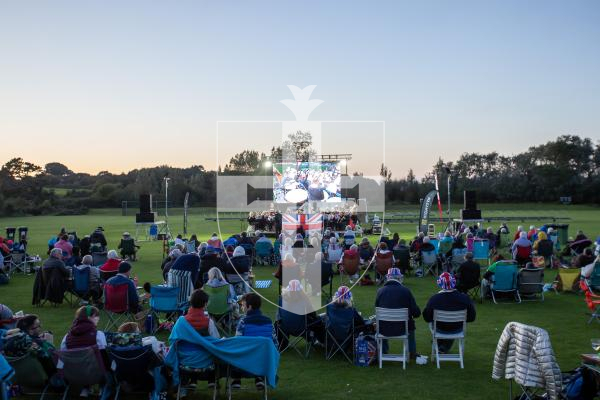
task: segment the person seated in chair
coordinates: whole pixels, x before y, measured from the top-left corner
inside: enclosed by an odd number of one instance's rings
[[[139,312],[141,308],[136,286],[134,282],[130,277],[132,265],[126,261],[122,261],[119,265],[117,274],[111,278],[106,282],[105,286],[117,286],[125,284],[128,286],[127,297],[128,295],[128,303],[130,312],[135,313]]]
[[[223,276],[222,272],[218,268],[214,267],[208,271],[208,281],[204,284],[208,287],[215,288],[226,286],[228,287],[228,292],[227,301],[231,310],[235,309],[237,305],[237,296],[233,287],[233,286],[228,283]]]
[[[105,263],[99,268],[101,272],[108,274],[115,274],[118,272],[119,266],[122,260],[118,256],[117,250],[110,250],[107,254],[107,259]]]
[[[220,336],[215,323],[208,315],[205,311],[205,308],[208,302],[209,296],[201,289],[195,289],[190,297],[190,307],[187,313],[184,317],[187,322],[202,336],[211,336],[218,339]]]
[[[358,311],[353,305],[353,297],[350,289],[346,286],[340,286],[334,295],[333,302],[327,305],[327,315],[330,320],[330,324],[336,320],[335,316],[345,309],[352,309],[353,311],[354,331],[355,335],[360,333],[366,330],[366,325],[364,320]]]
[[[466,261],[461,264],[457,269],[456,274],[456,279],[457,281],[456,288],[459,292],[466,293],[471,289],[480,285],[480,272],[481,268],[479,264],[473,260],[473,253],[467,253],[465,257]]]
[[[406,274],[407,271],[411,269],[410,260],[410,250],[406,243],[405,239],[400,239],[397,244],[393,249],[396,255],[395,256],[396,266],[401,270],[402,274]]]
[[[414,319],[421,315],[421,310],[417,305],[413,295],[409,289],[402,284],[403,280],[403,276],[401,272],[398,268],[390,268],[387,273],[385,285],[377,290],[375,303],[375,307],[395,309],[406,308],[408,309],[409,318],[408,327],[402,325],[398,323],[382,321],[380,324],[380,334],[387,336],[400,336],[405,334],[407,328],[408,328],[408,337],[410,358],[413,360],[418,356],[416,349],[415,326]],[[388,343],[386,339],[383,342],[383,353],[388,353]]]
[[[227,261],[220,257],[219,251],[211,246],[207,246],[203,256],[200,257],[199,274],[192,271],[193,279],[197,275],[194,281],[194,287],[196,288],[201,287],[207,277],[207,273],[211,268],[215,267],[222,271],[222,272],[226,270],[227,266]],[[179,259],[175,264],[180,264]],[[179,258],[181,258],[191,255],[185,255]],[[187,260],[190,261],[191,259]]]
[[[419,232],[419,233],[415,238],[410,244],[410,252],[420,254],[421,246],[422,246],[425,235],[423,232]]]
[[[63,260],[66,261],[70,259],[73,255],[73,246],[69,241],[69,237],[66,233],[60,237],[60,240],[55,243],[54,248],[58,248],[62,250],[63,256]]]
[[[242,300],[242,309],[246,314],[239,322],[236,331],[236,336],[266,337],[272,339],[274,345],[278,348],[277,331],[274,325],[269,317],[263,314],[260,309],[262,304],[261,297],[254,293],[246,293]],[[241,371],[234,369],[232,372],[233,379],[231,387],[235,389],[241,388]],[[255,385],[257,389],[264,389],[264,382],[263,377],[255,377]]]
[[[124,260],[127,257],[131,257],[132,260],[136,261],[136,254],[138,249],[140,249],[140,246],[135,244],[135,240],[130,236],[129,232],[123,232],[122,238],[118,247],[121,251],[121,256]]]
[[[350,225],[347,225],[344,234],[344,245],[345,249],[349,249],[351,246],[355,244],[355,241],[356,237],[355,233]]]
[[[105,230],[101,227],[97,227],[95,231],[90,235],[90,252],[104,252],[107,246],[107,242],[103,231]]]
[[[174,261],[168,270],[166,265],[164,270],[167,270],[167,274],[173,271],[186,271],[190,273],[190,277],[193,284],[195,288],[202,286],[203,280],[201,272],[201,260],[200,256],[196,252],[192,253],[184,254],[182,250],[176,249],[180,251],[173,253],[176,257]],[[207,268],[206,273],[209,269],[208,265],[205,267]]]
[[[42,331],[42,325],[38,316],[34,314],[29,314],[17,320],[16,327],[25,337],[17,337],[7,342],[4,350],[9,356],[18,357],[24,356],[28,352],[34,353],[42,366],[48,377],[52,377],[56,372],[56,368],[54,360],[54,353],[55,349],[51,342],[53,338],[51,333]]]
[[[447,272],[443,272],[437,280],[437,285],[441,290],[430,298],[426,306],[423,311],[423,319],[431,324],[431,329],[433,325],[434,310],[449,311],[454,311],[467,310],[466,322],[473,322],[476,317],[476,310],[469,296],[456,290],[456,281],[452,275]],[[458,333],[462,331],[463,327],[461,322],[452,323],[448,322],[436,322],[437,333]],[[438,339],[438,349],[440,353],[446,353],[452,348],[453,340],[443,339]]]
[[[281,296],[283,311],[298,315],[306,315],[307,323],[307,328],[315,339],[324,344],[325,335],[324,324],[322,320],[316,313],[315,308],[306,294],[302,285],[299,280],[291,280],[286,287],[282,289],[282,296]],[[286,348],[287,344],[283,338],[279,338],[280,347]],[[276,321],[279,321],[282,317],[281,310],[278,308]]]
[[[361,241],[359,248],[359,253],[361,261],[362,264],[367,263],[371,260],[374,255],[374,250],[370,243],[368,238],[364,236]]]
[[[74,267],[74,269],[81,270],[79,271],[89,268],[89,284],[88,288],[94,302],[97,302],[102,296],[102,283],[100,274],[100,270],[96,267],[91,265],[93,261],[92,256],[88,254],[84,256],[80,265]]]
[[[574,257],[572,261],[572,267],[577,268],[581,268],[586,266],[594,262],[595,259],[592,248],[585,248],[582,253]]]
[[[63,255],[62,250],[58,248],[54,248],[50,253],[49,259],[45,260],[42,266],[42,272],[46,288],[45,298],[54,303],[62,303],[64,293],[68,287],[68,280],[70,273],[63,261]]]
[[[520,232],[519,239],[514,242],[512,248],[512,253],[513,259],[517,261],[519,265],[523,265],[532,260],[531,259],[532,244],[527,238],[527,232]]]
[[[241,295],[249,291],[249,288],[246,284],[249,278],[249,273],[252,266],[252,260],[250,256],[247,256],[243,247],[237,246],[234,250],[230,259],[225,261],[225,268],[224,270],[227,281],[232,284],[234,289],[237,294]]]
[[[161,267],[162,273],[163,278],[165,282],[168,280],[168,274],[173,265],[177,259],[178,258],[183,254],[180,249],[176,248],[173,248],[169,253],[167,257],[163,260]]]

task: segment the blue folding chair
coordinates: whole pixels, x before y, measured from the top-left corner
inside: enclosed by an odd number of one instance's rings
[[[71,292],[81,301],[88,301],[90,294],[89,278],[90,274],[90,266],[79,269],[79,268],[72,267],[73,284]]]
[[[310,332],[308,320],[306,315],[295,314],[282,308],[279,311],[279,319],[277,323],[278,336],[282,337],[287,344],[284,346],[281,340],[279,351],[282,353],[291,348],[295,350],[299,355],[305,358],[308,358],[313,343],[313,339]],[[304,339],[304,353],[298,347],[299,343]]]
[[[152,323],[152,334],[158,331],[160,326],[159,322],[160,314],[164,312],[166,320],[175,323],[178,317],[187,309],[188,303],[180,304],[178,299],[180,288],[161,285],[151,286],[150,295],[151,293],[150,304]]]
[[[496,265],[496,269],[491,282],[490,289],[493,300],[495,304],[498,304],[496,297],[496,293],[513,293],[515,300],[519,303],[521,303],[521,299],[517,283],[518,279],[518,264],[514,261],[510,261],[506,262],[500,262]]]
[[[435,248],[436,254],[438,254],[439,250],[439,241],[438,239],[430,238],[430,239],[429,243],[433,245]]]
[[[354,354],[354,309],[351,307],[338,307],[333,304],[328,304],[327,309],[326,333],[325,342],[325,354],[326,360],[333,358],[337,352],[341,352],[350,364],[353,364]]]
[[[490,246],[489,240],[486,239],[482,240],[475,240],[473,244],[473,258],[475,261],[480,260],[486,260],[489,266],[490,262],[489,256]]]

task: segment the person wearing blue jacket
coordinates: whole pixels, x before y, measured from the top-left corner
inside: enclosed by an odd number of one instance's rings
[[[260,309],[262,304],[261,297],[254,293],[248,293],[243,297],[242,306],[246,311],[246,315],[239,321],[236,331],[236,336],[261,337],[271,338],[275,346],[278,347],[277,333],[271,319],[267,316],[263,315]],[[238,369],[232,372],[232,388],[237,389],[241,388],[241,381],[240,383],[241,373]],[[258,389],[263,389],[265,384],[262,377],[255,377],[255,384]]]

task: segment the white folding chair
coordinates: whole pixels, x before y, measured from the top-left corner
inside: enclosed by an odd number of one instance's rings
[[[456,361],[460,363],[461,368],[464,368],[464,342],[466,330],[466,322],[467,310],[451,311],[434,310],[433,322],[430,324],[430,328],[432,335],[432,363],[435,358],[437,364],[437,368],[440,369],[440,361]],[[459,354],[440,354],[437,339],[458,340]],[[437,322],[453,323],[462,322],[462,331],[455,333],[442,333],[437,330]]]
[[[382,368],[382,361],[388,361],[403,362],[403,369],[406,369],[406,363],[408,359],[408,325],[409,317],[408,308],[394,309],[376,307],[376,333],[375,337],[377,344],[379,364],[379,368]],[[380,322],[385,322],[395,322],[397,323],[404,322],[405,331],[403,336],[385,336],[380,333]],[[382,348],[383,340],[391,340],[389,339],[401,340],[403,343],[403,354],[383,354]]]

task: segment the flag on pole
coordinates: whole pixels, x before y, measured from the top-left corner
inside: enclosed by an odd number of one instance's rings
[[[435,188],[437,193],[438,211],[439,209],[440,222],[443,222],[443,215],[441,203],[439,188],[437,174],[434,175],[435,179]]]

